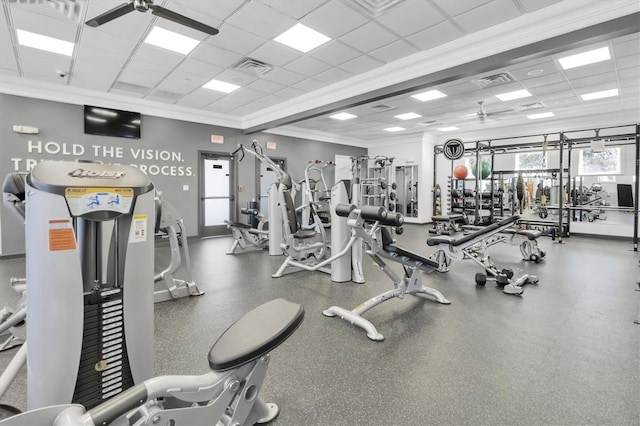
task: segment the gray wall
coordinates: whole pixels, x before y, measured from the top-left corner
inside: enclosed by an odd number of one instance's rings
[[[0,94],[0,178],[14,171],[28,171],[36,162],[46,159],[72,161],[78,158],[101,161],[105,163],[131,164],[146,170],[156,187],[163,192],[163,198],[169,201],[178,209],[186,224],[188,236],[197,236],[199,211],[198,175],[199,151],[227,153],[234,151],[239,143],[250,145],[255,138],[264,146],[267,141],[276,142],[277,150],[264,150],[268,155],[287,159],[288,170],[296,180],[302,179],[306,162],[310,160],[334,160],[335,155],[357,156],[366,154],[367,149],[262,133],[251,135],[244,135],[241,130],[143,115],[142,120],[141,139],[133,139],[88,135],[84,134],[83,113],[82,106]],[[1,255],[24,253],[23,227],[19,226],[3,205],[0,215]],[[256,197],[256,159],[250,155],[238,164],[238,184],[244,188],[243,192],[237,194],[238,206],[243,206]],[[25,125],[39,128],[39,134],[33,135],[14,133],[12,125]],[[224,136],[224,144],[211,144],[211,138],[213,134]],[[188,185],[189,191],[183,191],[183,185]],[[333,174],[327,177],[333,182]]]

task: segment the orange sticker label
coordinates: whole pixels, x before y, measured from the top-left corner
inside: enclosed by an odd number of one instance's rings
[[[71,220],[67,219],[61,219],[59,220],[49,220],[49,251],[74,250],[76,249],[76,241],[72,226]]]

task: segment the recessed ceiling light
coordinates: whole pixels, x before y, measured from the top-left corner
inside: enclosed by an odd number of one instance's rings
[[[581,95],[582,100],[586,101],[591,100],[609,97],[618,96],[618,89],[612,89],[608,90],[590,93]]]
[[[201,87],[221,92],[228,93],[232,92],[241,87],[230,83],[223,82],[215,79],[213,79]]]
[[[343,112],[329,116],[331,118],[339,120],[346,120],[354,118],[358,117],[357,116],[349,113]]]
[[[543,113],[534,114],[530,115],[527,115],[527,118],[532,119],[538,119],[552,117],[556,115],[552,112],[545,112]]]
[[[437,130],[445,132],[457,130],[459,130],[459,128],[454,126],[452,126],[448,127],[438,128]]]
[[[275,41],[305,53],[331,40],[332,39],[310,28],[298,23],[274,39]]]
[[[18,29],[17,30],[18,43],[23,46],[29,47],[67,56],[73,56],[74,43],[22,30]]]
[[[608,60],[610,59],[610,55],[608,47],[601,48],[582,53],[569,56],[562,58],[557,59],[564,70],[565,70],[581,66]]]
[[[403,114],[397,115],[394,117],[403,120],[407,120],[422,117],[420,114],[419,114],[411,112]]]
[[[431,91],[424,92],[414,95],[410,96],[412,97],[423,102],[440,98],[444,97],[448,96],[447,95],[437,90],[429,90]]]
[[[496,95],[497,98],[503,101],[507,101],[532,96],[532,94],[528,92],[529,91],[522,89],[524,90],[520,90]]]
[[[396,132],[406,130],[405,128],[401,127],[388,127],[390,128],[386,128],[383,130],[390,132]]]
[[[185,55],[189,54],[200,42],[197,40],[172,31],[166,30],[155,25],[144,41],[145,43]]]

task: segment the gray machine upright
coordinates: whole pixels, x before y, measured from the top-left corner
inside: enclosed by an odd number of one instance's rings
[[[28,408],[33,409],[56,404],[80,403],[89,408],[152,376],[153,371],[154,237],[155,214],[153,185],[142,171],[129,166],[86,163],[46,161],[38,164],[27,177],[26,243],[28,366]]]

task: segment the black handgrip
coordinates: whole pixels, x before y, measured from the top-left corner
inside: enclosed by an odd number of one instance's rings
[[[387,210],[381,206],[362,206],[360,209],[361,213],[361,217],[366,220],[373,221],[383,221],[387,218],[388,214]]]
[[[248,215],[256,215],[260,212],[256,209],[248,208],[241,208],[240,211],[240,213]]]
[[[357,207],[355,205],[347,204],[338,204],[335,209],[336,215],[343,217],[348,217],[352,210],[353,210]]]
[[[97,425],[105,425],[112,422],[122,415],[139,406],[147,400],[147,389],[143,382],[128,389],[105,402],[88,411],[94,424]]]

